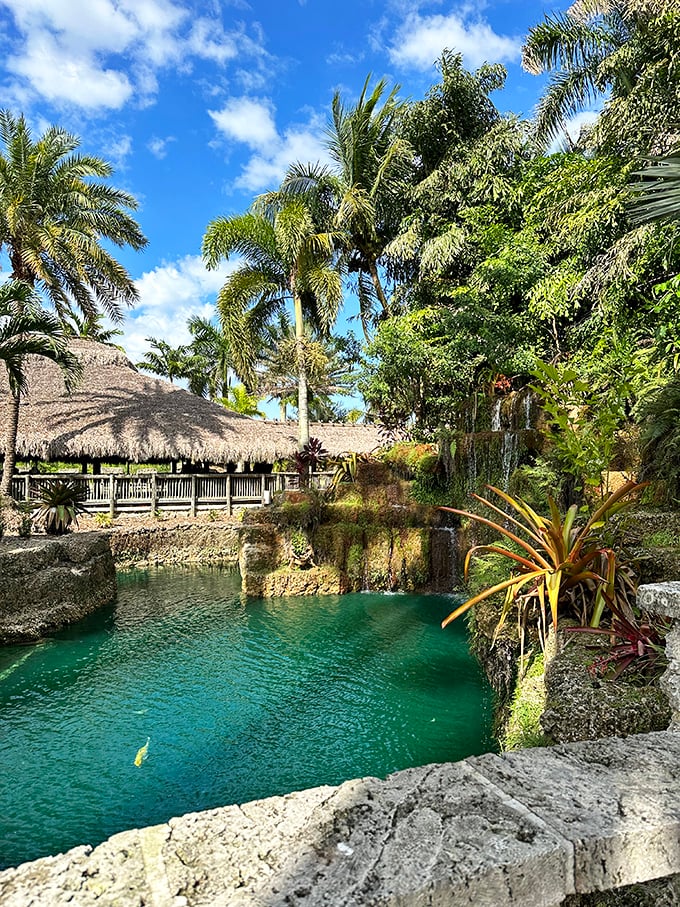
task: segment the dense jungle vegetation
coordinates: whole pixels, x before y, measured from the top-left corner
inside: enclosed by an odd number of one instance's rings
[[[499,64],[468,72],[454,50],[444,52],[438,64],[440,79],[421,101],[400,100],[398,89],[368,78],[358,102],[350,107],[336,95],[327,140],[333,168],[301,162],[293,166],[278,191],[257,198],[248,214],[211,222],[203,242],[208,265],[237,252],[245,263],[226,281],[217,306],[236,371],[250,393],[264,393],[299,407],[301,423],[310,407],[315,418],[347,415],[333,406],[330,394],[356,381],[366,404],[366,417],[426,442],[461,428],[461,413],[472,398],[504,394],[530,383],[538,387],[556,443],[542,461],[544,476],[564,476],[595,485],[613,460],[616,435],[642,429],[647,473],[666,478],[669,498],[674,498],[680,440],[675,414],[680,397],[680,276],[677,190],[680,83],[680,9],[672,0],[578,0],[566,14],[547,18],[530,32],[524,46],[524,68],[550,74],[549,83],[533,122],[498,111],[506,72]],[[359,298],[364,344],[330,338],[342,297],[337,273]],[[594,105],[600,112],[575,138],[564,130],[571,116]],[[296,301],[293,323],[282,312],[287,297]]]

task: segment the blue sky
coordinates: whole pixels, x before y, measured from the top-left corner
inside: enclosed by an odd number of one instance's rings
[[[462,52],[468,69],[499,60],[508,67],[507,87],[493,97],[499,108],[530,116],[544,82],[520,70],[520,47],[528,28],[550,13],[567,9],[567,0],[477,0],[420,2],[399,0],[205,0],[0,0],[0,24],[4,49],[0,69],[5,107],[25,113],[36,133],[54,122],[81,136],[83,150],[106,158],[115,166],[114,184],[133,193],[139,201],[138,218],[150,244],[142,254],[123,250],[118,256],[137,282],[141,301],[126,317],[123,343],[134,361],[143,354],[147,335],[177,344],[187,340],[186,321],[190,314],[213,315],[215,294],[226,272],[206,273],[199,258],[202,235],[211,218],[245,211],[255,194],[276,186],[290,161],[325,159],[324,134],[333,93],[339,89],[349,101],[357,96],[368,72],[402,86],[402,96],[419,99],[438,78],[433,63],[445,46]]]

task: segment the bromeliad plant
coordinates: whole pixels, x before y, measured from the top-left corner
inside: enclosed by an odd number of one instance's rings
[[[593,676],[609,675],[612,680],[616,679],[625,671],[630,668],[642,676],[658,675],[666,660],[665,638],[671,623],[657,616],[653,620],[647,615],[643,614],[638,618],[634,613],[626,614],[615,605],[610,603],[612,614],[610,625],[606,630],[589,627],[576,627],[568,628],[569,632],[590,634],[601,638],[605,633],[609,636],[610,646],[609,650],[596,658],[588,668]],[[602,648],[599,644],[592,648]]]
[[[87,493],[85,485],[76,481],[53,480],[41,490],[37,510],[37,521],[43,524],[46,533],[52,535],[60,535],[68,532],[72,523],[77,523],[77,516],[85,510],[83,504],[86,499]]]
[[[547,607],[555,630],[560,610],[581,611],[582,623],[589,619],[591,627],[598,627],[605,605],[617,607],[624,613],[629,613],[629,602],[635,594],[635,584],[631,571],[617,560],[616,551],[599,543],[597,533],[606,519],[625,507],[632,493],[644,486],[630,481],[617,490],[595,511],[582,528],[576,525],[578,509],[575,504],[562,516],[553,500],[549,499],[550,519],[539,515],[527,504],[492,486],[486,486],[510,508],[509,514],[486,498],[473,494],[474,498],[499,517],[498,521],[471,512],[445,507],[440,509],[469,518],[496,531],[511,543],[512,548],[495,545],[475,545],[468,551],[465,561],[465,578],[468,578],[470,561],[473,556],[491,553],[507,558],[511,567],[509,578],[476,594],[453,611],[442,623],[443,628],[477,603],[499,593],[506,593],[496,632],[497,636],[513,606],[518,606],[520,624],[524,627],[530,608],[538,606],[540,635],[545,636]]]

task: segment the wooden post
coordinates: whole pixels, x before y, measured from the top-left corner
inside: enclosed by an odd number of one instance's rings
[[[228,515],[231,516],[232,514],[231,484],[231,474],[227,474],[227,488],[226,492],[227,496],[227,505]]]
[[[116,510],[116,478],[115,474],[111,474],[109,484],[109,514],[112,520],[115,516]]]
[[[151,513],[153,514],[157,509],[158,492],[157,491],[157,475],[154,470],[151,475]]]
[[[191,476],[191,501],[190,514],[193,518],[196,516],[197,506],[197,477],[194,473]]]
[[[30,476],[28,473],[24,478],[24,499],[27,503],[30,499]]]
[[[266,475],[263,473],[261,477],[261,506],[264,506],[265,491],[266,485]]]

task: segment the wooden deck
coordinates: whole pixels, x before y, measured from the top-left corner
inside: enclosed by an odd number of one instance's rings
[[[92,513],[107,512],[113,516],[117,513],[137,513],[163,511],[187,511],[191,516],[200,511],[225,510],[230,514],[236,509],[261,506],[270,502],[275,493],[300,487],[298,473],[242,474],[174,474],[150,472],[133,475],[117,474],[89,475],[80,474],[18,475],[12,479],[11,494],[16,501],[37,501],[42,489],[55,479],[74,481],[84,484],[86,488],[85,510]],[[324,489],[330,482],[332,473],[314,473],[311,479],[312,486]]]

